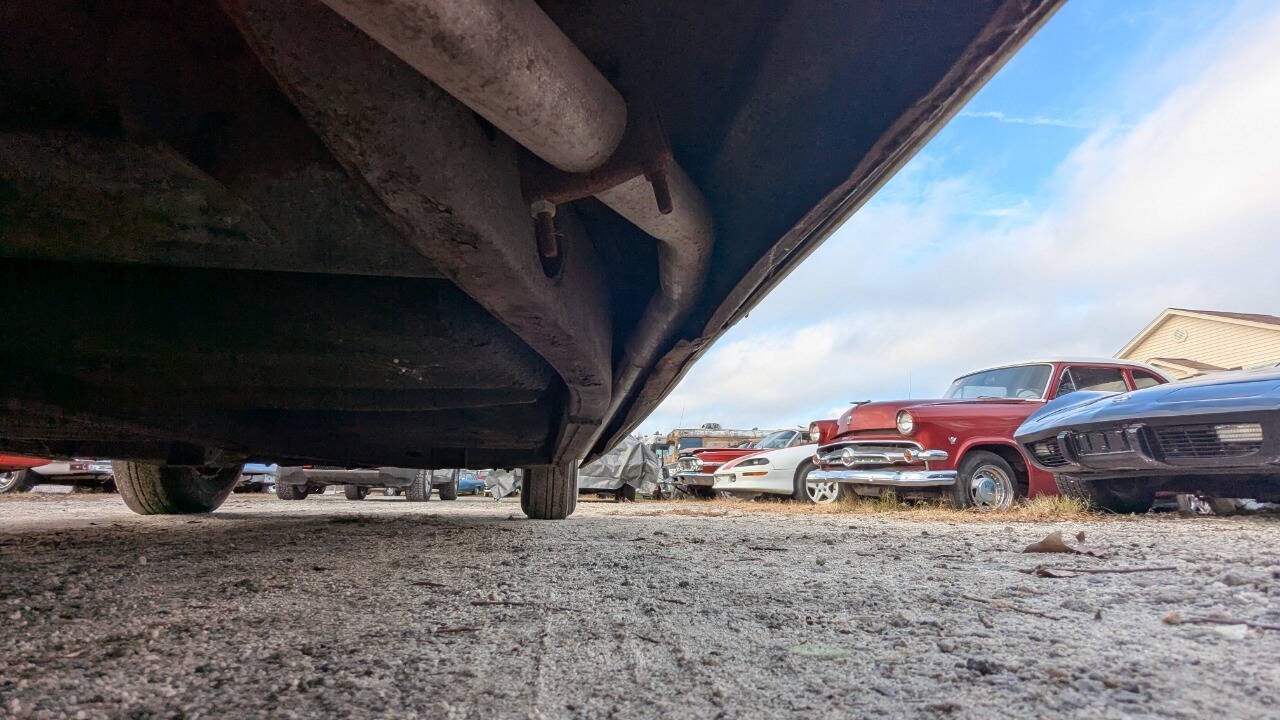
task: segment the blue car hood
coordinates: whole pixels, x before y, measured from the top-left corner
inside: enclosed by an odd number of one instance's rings
[[[1038,436],[1048,431],[1092,424],[1195,415],[1280,409],[1280,371],[1269,369],[1263,371],[1223,373],[1189,381],[1171,383],[1125,393],[1076,392],[1051,402],[1029,417],[1015,432],[1015,437]]]

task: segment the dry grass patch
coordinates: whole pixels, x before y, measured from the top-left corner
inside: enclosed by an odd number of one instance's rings
[[[1042,496],[1022,501],[1007,510],[983,511],[972,509],[957,509],[944,501],[901,500],[889,493],[878,497],[849,497],[840,502],[826,505],[812,505],[780,500],[695,500],[663,502],[669,509],[648,509],[618,514],[646,516],[671,515],[702,517],[724,516],[732,511],[755,514],[822,515],[890,515],[907,519],[944,522],[1047,522],[1067,520],[1096,520],[1108,517],[1089,508],[1078,500],[1062,496]]]

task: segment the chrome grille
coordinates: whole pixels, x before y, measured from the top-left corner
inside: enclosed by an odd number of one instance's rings
[[[1166,460],[1227,458],[1248,456],[1261,450],[1263,437],[1261,425],[1254,423],[1238,424],[1158,426],[1152,428],[1162,455]]]
[[[844,465],[841,454],[845,448],[852,448],[859,453],[878,454],[885,455],[878,463],[868,458],[856,464],[862,466],[878,466],[898,464],[903,464],[907,462],[903,457],[904,451],[909,449],[916,451],[922,450],[920,444],[913,441],[868,441],[866,442],[845,442],[825,447],[818,457],[820,464],[827,465]]]
[[[700,472],[703,466],[703,462],[699,459],[695,457],[681,457],[678,462],[679,470],[683,472]]]

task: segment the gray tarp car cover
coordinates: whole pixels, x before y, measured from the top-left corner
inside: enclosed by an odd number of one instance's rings
[[[579,471],[579,490],[615,490],[626,484],[635,488],[637,494],[652,495],[656,489],[661,476],[661,463],[653,450],[636,438],[628,437],[597,460],[582,467]]]
[[[520,487],[521,481],[518,471],[499,469],[488,470],[486,478],[486,491],[497,500],[513,493]]]

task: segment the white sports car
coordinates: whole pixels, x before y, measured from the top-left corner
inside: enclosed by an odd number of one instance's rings
[[[798,501],[822,504],[836,502],[842,498],[845,490],[837,483],[806,484],[805,479],[809,472],[815,469],[813,458],[817,448],[816,443],[781,449],[764,451],[735,459],[722,466],[715,472],[713,490],[739,497],[753,497],[763,494],[784,495]]]

